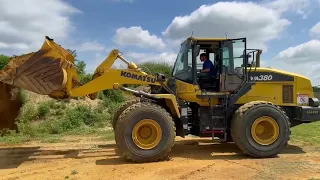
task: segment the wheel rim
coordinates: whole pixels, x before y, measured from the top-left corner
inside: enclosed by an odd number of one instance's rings
[[[151,149],[157,146],[159,143],[162,137],[162,130],[159,124],[155,121],[151,119],[146,119],[139,121],[134,127],[132,133],[132,138],[134,142],[139,148],[144,149]]]
[[[275,142],[277,139],[279,135],[279,127],[277,122],[272,118],[268,116],[264,116],[255,120],[251,128],[251,133],[253,138],[258,144],[263,145],[269,145]]]

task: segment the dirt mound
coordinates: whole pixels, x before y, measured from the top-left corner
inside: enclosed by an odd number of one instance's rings
[[[22,106],[22,102],[20,94],[19,89],[15,88],[13,88],[13,86],[0,82],[0,133],[2,136],[4,130],[7,129],[14,130],[18,131],[16,123],[15,125],[15,120],[18,116],[20,111],[20,109]]]
[[[17,57],[19,58],[15,57],[10,58],[8,65],[1,70],[0,73],[0,81],[8,81],[16,74],[15,69],[20,66],[28,59],[33,55],[34,55],[34,52]]]

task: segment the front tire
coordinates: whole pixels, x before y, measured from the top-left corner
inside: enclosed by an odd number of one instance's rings
[[[118,109],[115,113],[112,121],[112,125],[113,129],[115,129],[115,125],[117,122],[117,121],[122,113],[123,113],[123,111],[132,105],[140,102],[148,102],[146,101],[150,102],[149,100],[143,99],[137,98],[139,99],[134,99],[124,102]]]
[[[290,130],[290,124],[289,119],[285,113],[278,107],[270,103],[262,101],[256,101],[245,104],[238,109],[235,113],[231,123],[231,134],[233,139],[236,144],[244,153],[253,157],[262,158],[271,157],[275,156],[283,150],[287,145],[290,138],[291,131]]]
[[[132,105],[126,108],[120,116],[118,120],[115,125],[115,135],[116,141],[118,145],[118,151],[121,152],[122,156],[129,160],[137,162],[152,162],[162,160],[168,157],[168,155],[175,142],[176,130],[175,125],[171,116],[165,109],[158,105],[153,103],[147,102],[139,102]]]

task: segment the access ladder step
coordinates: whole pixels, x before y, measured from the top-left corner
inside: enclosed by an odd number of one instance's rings
[[[224,142],[228,139],[227,138],[226,128],[212,128],[211,133],[212,131],[212,138],[213,142]],[[218,137],[216,137],[216,135],[221,135]],[[222,134],[222,138],[221,136]]]

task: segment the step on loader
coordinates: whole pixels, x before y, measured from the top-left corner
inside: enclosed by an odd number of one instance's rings
[[[1,127],[13,128],[13,120],[18,114],[18,110],[21,104],[17,99],[17,89],[21,88],[57,99],[85,96],[95,99],[99,91],[110,89],[115,89],[129,92],[138,97],[123,104],[115,114],[112,123],[115,135],[115,139],[118,149],[122,156],[136,162],[149,162],[162,160],[168,157],[177,136],[183,137],[190,135],[201,137],[209,137],[216,142],[234,142],[248,156],[261,158],[272,157],[282,152],[290,139],[291,127],[320,120],[319,100],[314,97],[311,81],[307,77],[297,74],[276,69],[260,67],[260,55],[262,51],[258,49],[248,49],[246,38],[231,39],[221,38],[201,38],[189,37],[182,43],[173,68],[172,74],[169,78],[158,72],[147,73],[140,69],[135,63],[129,62],[122,57],[117,49],[112,50],[109,55],[97,68],[90,82],[84,84],[80,83],[74,63],[74,57],[47,36],[44,43],[39,51],[12,58],[8,66],[0,72],[1,92],[1,104],[0,113],[14,112],[7,117],[1,115]],[[215,70],[213,74],[203,74],[199,65],[199,56],[207,57],[213,62]],[[131,85],[151,86],[151,92],[137,91],[124,85]],[[110,68],[118,58],[128,65],[126,69],[116,69]]]

